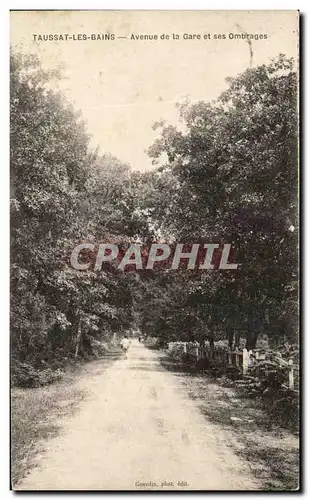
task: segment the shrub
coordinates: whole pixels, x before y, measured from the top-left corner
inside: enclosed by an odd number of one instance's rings
[[[12,364],[11,371],[11,382],[13,386],[18,386],[26,388],[32,388],[50,384],[60,379],[63,373],[59,368],[55,370],[49,367],[44,369],[35,369],[32,365],[28,363],[24,363],[14,360]]]

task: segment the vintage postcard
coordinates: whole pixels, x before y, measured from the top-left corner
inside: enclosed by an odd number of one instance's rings
[[[299,163],[299,11],[69,11],[25,11],[10,12],[11,305],[11,480],[14,491],[299,491],[299,380],[298,263],[299,225],[298,217]]]

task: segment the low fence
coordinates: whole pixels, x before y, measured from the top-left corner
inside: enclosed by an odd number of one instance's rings
[[[276,353],[265,351],[258,349],[249,351],[246,349],[232,351],[222,348],[211,348],[205,344],[204,345],[197,342],[171,342],[167,344],[169,351],[176,349],[183,354],[188,354],[195,357],[197,361],[207,359],[213,362],[217,362],[228,367],[236,367],[244,375],[247,373],[250,367],[255,366],[258,373],[259,367],[263,364],[267,373],[267,365],[270,366],[283,368],[286,375],[286,384],[283,384],[283,387],[293,390],[298,390],[299,372],[299,366],[295,363],[293,359],[283,359],[280,353]]]

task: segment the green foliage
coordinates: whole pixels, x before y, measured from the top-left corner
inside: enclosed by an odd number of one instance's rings
[[[228,79],[229,87],[218,99],[210,103],[201,102],[191,105],[187,103],[180,106],[181,130],[161,124],[161,135],[148,151],[156,164],[163,157],[163,164],[153,176],[154,190],[159,211],[152,211],[153,225],[160,228],[161,234],[181,242],[229,242],[234,246],[239,267],[236,271],[211,272],[203,276],[187,271],[181,286],[181,278],[172,273],[164,278],[167,293],[158,298],[162,276],[150,284],[158,289],[149,293],[156,297],[151,301],[151,308],[157,308],[160,324],[154,319],[152,324],[170,339],[179,338],[186,332],[187,340],[193,332],[216,338],[237,333],[247,337],[247,348],[254,348],[259,334],[264,333],[275,342],[285,339],[291,342],[298,338],[297,323],[297,285],[298,273],[297,258],[298,130],[297,105],[297,78],[292,61],[281,56],[270,64],[247,70],[236,78]],[[160,185],[166,181],[166,190]],[[155,311],[148,313],[155,318]]]
[[[297,80],[292,61],[281,56],[270,64],[247,70],[236,78],[228,80],[229,87],[218,99],[210,103],[201,102],[191,105],[187,102],[179,106],[181,129],[158,122],[155,127],[161,134],[149,150],[154,163],[162,163],[154,171],[145,173],[131,172],[130,167],[109,154],[100,155],[89,147],[89,138],[81,117],[59,92],[52,90],[51,80],[61,76],[58,71],[43,71],[37,58],[11,52],[11,337],[13,358],[20,373],[25,371],[20,362],[40,371],[53,364],[55,360],[90,355],[98,341],[108,342],[116,332],[139,326],[150,337],[157,336],[162,346],[168,340],[217,340],[228,338],[229,345],[241,335],[246,338],[248,348],[254,347],[260,333],[274,343],[294,342],[297,338],[297,242],[298,227],[297,212],[297,126]],[[161,270],[125,273],[72,270],[68,263],[70,252],[80,241],[126,243],[133,241],[151,242],[157,239],[187,243],[221,242],[232,243],[236,250],[237,271],[194,272]]]
[[[80,355],[89,355],[93,350],[94,340],[109,340],[114,332],[127,328],[131,325],[133,308],[132,293],[135,278],[109,272],[80,272],[72,270],[68,263],[68,258],[77,241],[102,241],[134,237],[148,229],[142,213],[135,210],[139,180],[132,176],[129,168],[110,155],[100,156],[89,148],[89,139],[80,116],[58,91],[51,90],[50,80],[60,77],[58,73],[43,71],[37,58],[12,52],[11,57],[11,304],[11,339],[13,362],[13,382],[17,383],[35,385],[40,383],[40,370],[47,373],[44,363],[52,366],[56,358],[68,359]]]
[[[62,375],[62,371],[58,368],[57,370],[50,368],[37,369],[30,363],[22,363],[17,360],[13,360],[12,367],[11,380],[13,385],[17,385],[21,387],[29,387],[33,388],[50,384],[60,379]]]

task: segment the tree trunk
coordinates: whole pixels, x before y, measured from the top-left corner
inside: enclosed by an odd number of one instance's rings
[[[228,342],[228,346],[231,351],[233,349],[234,333],[234,329],[232,327],[228,327],[227,336]]]
[[[238,330],[235,334],[235,340],[234,347],[235,351],[237,349],[239,349],[240,339],[240,333]]]
[[[261,330],[261,315],[260,311],[258,307],[252,307],[251,313],[248,318],[248,330],[247,334],[246,347],[248,350],[252,350],[256,348],[256,345],[259,334]]]
[[[77,357],[79,352],[80,344],[82,333],[81,323],[81,319],[79,316],[78,323],[77,335],[76,338],[75,352],[74,356],[76,360]]]
[[[82,335],[81,337],[79,353],[80,354],[83,356],[92,352],[92,347],[90,338],[88,336]]]
[[[76,344],[76,340],[78,332],[79,318],[79,316],[75,308],[72,307],[67,313],[67,317],[71,324],[67,330],[67,337],[66,341],[67,343],[67,347],[70,352],[74,351]]]
[[[213,332],[212,332],[208,334],[208,339],[210,344],[210,348],[213,349],[214,349],[214,336]]]
[[[248,351],[251,350],[256,349],[256,345],[258,337],[258,333],[256,332],[248,332],[246,342],[246,348]]]

